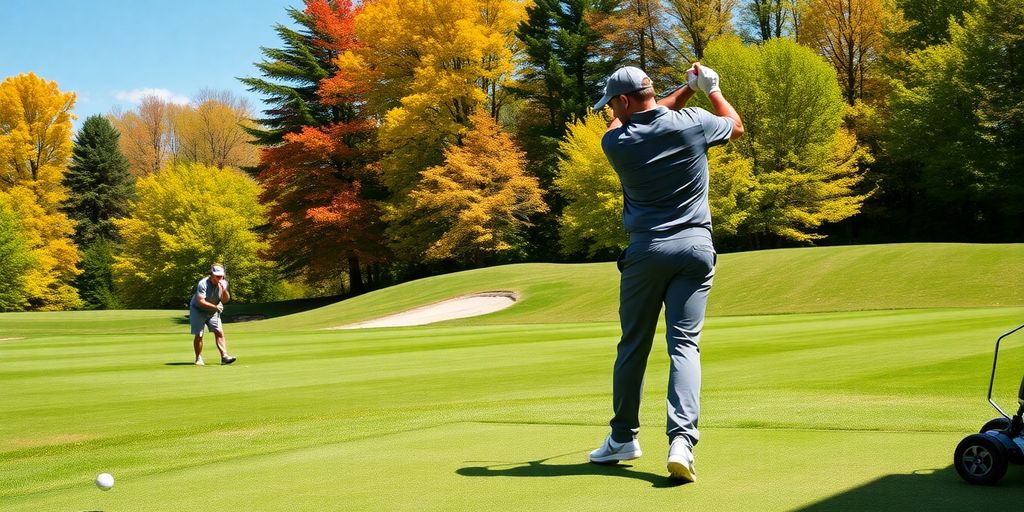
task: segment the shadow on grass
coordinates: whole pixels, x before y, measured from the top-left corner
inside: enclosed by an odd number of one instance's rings
[[[545,464],[548,460],[570,454],[564,454],[543,459],[521,462],[496,464],[485,466],[469,466],[458,469],[456,473],[462,476],[477,477],[553,477],[591,475],[630,478],[645,481],[651,483],[653,487],[659,488],[678,487],[684,483],[670,479],[667,476],[632,470],[632,466],[625,464],[597,464],[586,462],[571,464]]]
[[[169,363],[164,363],[164,365],[169,366],[194,366],[196,362],[167,362]]]
[[[941,511],[1020,510],[1024,501],[1024,473],[1017,467],[1011,467],[999,485],[988,487],[968,484],[960,479],[952,465],[944,469],[923,470],[907,475],[889,475],[842,493],[798,509],[797,512],[876,511],[905,511],[914,510]]]

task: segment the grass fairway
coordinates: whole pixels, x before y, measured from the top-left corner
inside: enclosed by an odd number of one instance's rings
[[[664,397],[668,367],[663,342],[657,342],[648,372],[641,439],[645,457],[616,468],[586,464],[586,454],[603,439],[610,410],[610,375],[616,337],[613,265],[503,267],[409,283],[316,311],[229,327],[229,341],[240,359],[234,366],[191,367],[190,340],[180,311],[0,314],[0,510],[134,510],[157,511],[200,510],[598,510],[938,510],[1019,509],[1024,498],[1024,470],[1014,465],[998,488],[978,488],[962,483],[950,466],[954,446],[995,414],[984,402],[994,338],[1024,321],[1024,303],[1009,291],[1018,281],[965,272],[923,287],[935,269],[913,258],[920,253],[946,261],[1005,261],[1020,254],[1019,246],[910,246],[897,247],[809,249],[795,255],[834,269],[777,276],[777,251],[723,256],[702,348],[704,367],[702,440],[697,450],[699,482],[677,487],[665,478]],[[484,287],[521,290],[523,302],[498,314],[424,327],[346,331],[321,329]],[[1024,333],[1005,347],[997,386],[999,402],[1011,406],[1024,366]],[[874,272],[903,294],[876,297],[877,308],[863,307],[878,286],[845,281],[869,279],[854,263],[883,248],[903,274],[877,263]],[[762,292],[741,294],[734,280],[754,278],[763,272]],[[791,314],[761,315],[781,306],[779,297],[804,297]],[[113,491],[101,492],[91,482],[102,471],[118,479]],[[831,285],[839,296],[807,287],[810,280]],[[746,312],[730,304],[747,296]],[[784,278],[804,292],[786,291]]]

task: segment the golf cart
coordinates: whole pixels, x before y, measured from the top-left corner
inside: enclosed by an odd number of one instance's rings
[[[1005,475],[1009,463],[1024,464],[1024,402],[1024,378],[1022,380],[1018,396],[1020,405],[1016,413],[1011,417],[992,400],[992,393],[1000,342],[1006,337],[1024,328],[1024,324],[998,337],[996,344],[994,360],[988,395],[989,402],[1002,416],[986,422],[979,433],[967,436],[957,446],[954,453],[954,464],[957,472],[964,480],[972,484],[989,485],[995,484]]]

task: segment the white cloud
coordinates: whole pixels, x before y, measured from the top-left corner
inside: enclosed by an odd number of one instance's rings
[[[186,96],[174,93],[166,89],[158,88],[141,88],[128,91],[116,91],[113,95],[117,100],[129,102],[135,104],[141,103],[142,99],[149,96],[154,96],[164,101],[179,104],[188,104],[191,100]]]

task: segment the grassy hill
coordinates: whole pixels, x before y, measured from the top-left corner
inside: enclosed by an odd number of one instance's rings
[[[1024,244],[895,244],[887,245],[800,248],[724,254],[719,257],[717,274],[709,305],[709,317],[722,316],[903,309],[1023,306],[1024,296]],[[613,263],[573,264],[534,264],[499,266],[427,278],[368,293],[360,297],[295,314],[276,316],[296,310],[268,304],[263,312],[276,318],[231,325],[231,332],[251,332],[282,329],[317,329],[372,319],[458,296],[482,291],[507,290],[519,292],[521,301],[509,309],[482,317],[450,321],[449,325],[485,325],[609,321],[617,321],[619,275]],[[0,314],[0,338],[43,332],[79,333],[156,332],[178,332],[187,329],[187,311],[121,311]],[[229,306],[229,314],[261,314],[259,306]]]
[[[1012,306],[1024,305],[1024,244],[894,244],[884,245],[782,249],[720,255],[709,307],[709,316],[901,309]],[[245,329],[310,328],[334,326],[375,318],[460,295],[487,290],[512,290],[521,294],[521,302],[506,310],[475,319],[454,320],[451,325],[503,324],[602,321],[617,321],[619,275],[613,263],[573,264],[519,264],[468,271],[409,282],[315,310],[246,326]]]

